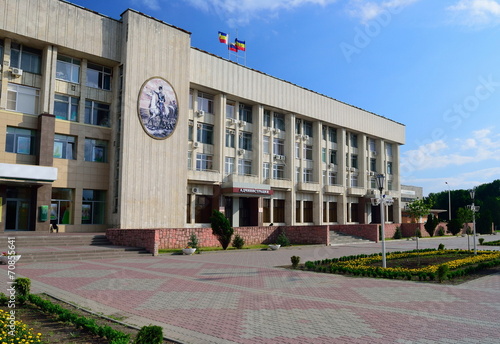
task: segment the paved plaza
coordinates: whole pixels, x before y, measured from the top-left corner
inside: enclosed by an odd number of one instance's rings
[[[135,258],[22,264],[22,259],[16,267],[16,273],[32,280],[32,293],[44,292],[104,314],[125,317],[124,322],[140,326],[152,324],[163,326],[165,337],[184,343],[387,343],[449,344],[462,343],[500,344],[500,274],[491,275],[455,286],[408,281],[360,278],[285,269],[279,266],[290,265],[290,256],[301,256],[301,262],[355,254],[380,252],[380,244],[366,243],[341,246],[308,246],[285,248],[275,251],[248,250],[197,254],[190,256],[173,255],[143,256]],[[467,248],[467,238],[433,238],[419,240],[419,248],[437,248],[441,242],[448,248]],[[387,252],[416,249],[416,241],[387,241]],[[7,272],[4,264],[0,280],[7,289]],[[497,237],[486,237],[487,242]]]

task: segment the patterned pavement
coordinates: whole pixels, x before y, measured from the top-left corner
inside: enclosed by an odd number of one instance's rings
[[[16,267],[16,274],[32,279],[32,291],[47,293],[107,315],[126,316],[125,322],[139,326],[154,324],[164,327],[164,336],[183,343],[351,343],[452,344],[467,343],[500,344],[500,274],[488,276],[456,286],[414,282],[350,277],[284,269],[279,266],[290,265],[290,256],[301,256],[301,262],[353,254],[380,252],[380,244],[364,244],[326,247],[322,246],[285,248],[275,251],[245,251],[196,254],[192,256],[169,255],[81,261],[22,264],[22,259]],[[442,242],[448,248],[467,248],[466,238],[419,239],[419,248],[436,247]],[[416,241],[387,241],[387,251],[415,249]],[[3,264],[0,281],[7,289],[7,269]]]

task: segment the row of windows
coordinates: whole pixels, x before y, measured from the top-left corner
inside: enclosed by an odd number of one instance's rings
[[[5,152],[30,155],[35,155],[36,130],[34,130],[12,127],[7,127]],[[76,138],[73,136],[55,134],[54,139],[53,157],[62,159],[75,160],[76,158]],[[106,141],[88,138],[85,138],[85,144],[84,161],[95,162],[108,162],[108,142]]]
[[[106,192],[107,191],[97,190],[83,189],[82,200],[81,223],[84,224],[105,224]],[[74,189],[54,188],[53,187],[50,214],[50,219],[52,223],[63,224],[74,224]]]
[[[33,48],[13,42],[11,43],[10,62],[11,67],[22,69],[24,71],[35,74],[41,74],[42,54],[41,50]],[[81,60],[63,55],[58,55],[56,65],[56,79],[62,80],[74,83],[80,83]],[[112,69],[104,66],[88,62],[86,72],[86,86],[106,90],[111,90],[111,83]],[[0,62],[3,62],[3,41],[0,40]]]
[[[39,105],[39,90],[35,88],[9,83],[7,95],[7,109],[10,110],[27,114],[37,114]],[[79,121],[79,98],[57,94],[54,97],[54,115],[60,119],[77,122]],[[84,123],[94,125],[110,127],[110,105],[90,100],[85,100],[85,106]]]

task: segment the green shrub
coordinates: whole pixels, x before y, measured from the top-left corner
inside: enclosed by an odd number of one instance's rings
[[[237,249],[242,249],[245,243],[244,239],[238,234],[234,237],[234,238],[232,242],[232,246],[236,248]]]
[[[307,270],[314,270],[315,266],[314,262],[310,261],[307,261],[304,265]]]
[[[438,227],[437,236],[443,236],[445,235],[445,231],[443,226],[440,226]]]
[[[421,236],[422,238],[421,231],[418,227],[415,232],[415,236],[419,238],[421,238]]]
[[[295,270],[297,268],[299,263],[300,263],[300,257],[298,256],[292,256],[291,259],[292,266]]]
[[[478,241],[479,241],[479,245],[483,245],[483,243],[485,239],[483,238],[479,238]]]
[[[4,293],[0,293],[0,305],[5,306],[7,305],[9,299]]]
[[[444,244],[440,243],[438,247],[438,250],[444,250],[445,246]]]
[[[195,233],[192,233],[190,236],[190,238],[187,244],[189,247],[198,249],[199,243],[198,239]]]
[[[221,245],[224,251],[226,250],[230,243],[234,230],[231,226],[229,220],[219,211],[214,209],[210,218],[212,231],[213,235],[217,238]]]
[[[393,239],[401,239],[402,237],[402,232],[400,227],[398,226],[397,225],[396,230],[393,236]]]
[[[289,240],[284,231],[281,233],[280,233],[276,240],[276,244],[277,244],[283,247],[285,246],[289,246],[291,245]]]
[[[449,266],[446,264],[440,264],[437,271],[437,277],[440,283],[441,283],[446,279],[448,278],[449,270]]]
[[[136,338],[134,342],[134,344],[159,344],[163,343],[163,332],[161,327],[159,326],[155,326],[152,325],[148,326],[143,326],[138,333]]]
[[[424,226],[425,230],[429,233],[430,237],[433,237],[436,226],[438,225],[440,221],[437,217],[432,214],[429,214],[427,220],[427,221]]]
[[[28,278],[16,278],[15,281],[16,297],[16,301],[20,304],[24,304],[26,300],[27,300],[30,293],[31,284],[31,280]]]

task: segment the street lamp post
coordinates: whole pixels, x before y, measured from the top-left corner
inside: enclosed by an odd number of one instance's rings
[[[472,204],[471,209],[473,213],[473,239],[474,255],[477,255],[476,238],[476,231],[475,216],[476,208],[474,202],[475,196],[475,192],[476,188],[475,187],[469,191],[472,200]]]
[[[451,221],[451,189],[449,184],[447,183],[449,182],[445,182],[448,186],[449,190],[448,194],[449,192],[449,221]]]
[[[386,269],[386,259],[385,236],[385,211],[384,206],[385,204],[383,194],[383,189],[385,176],[383,174],[379,174],[375,176],[377,184],[377,185],[380,192],[380,198],[379,202],[380,206],[381,230],[382,250],[382,267]]]

